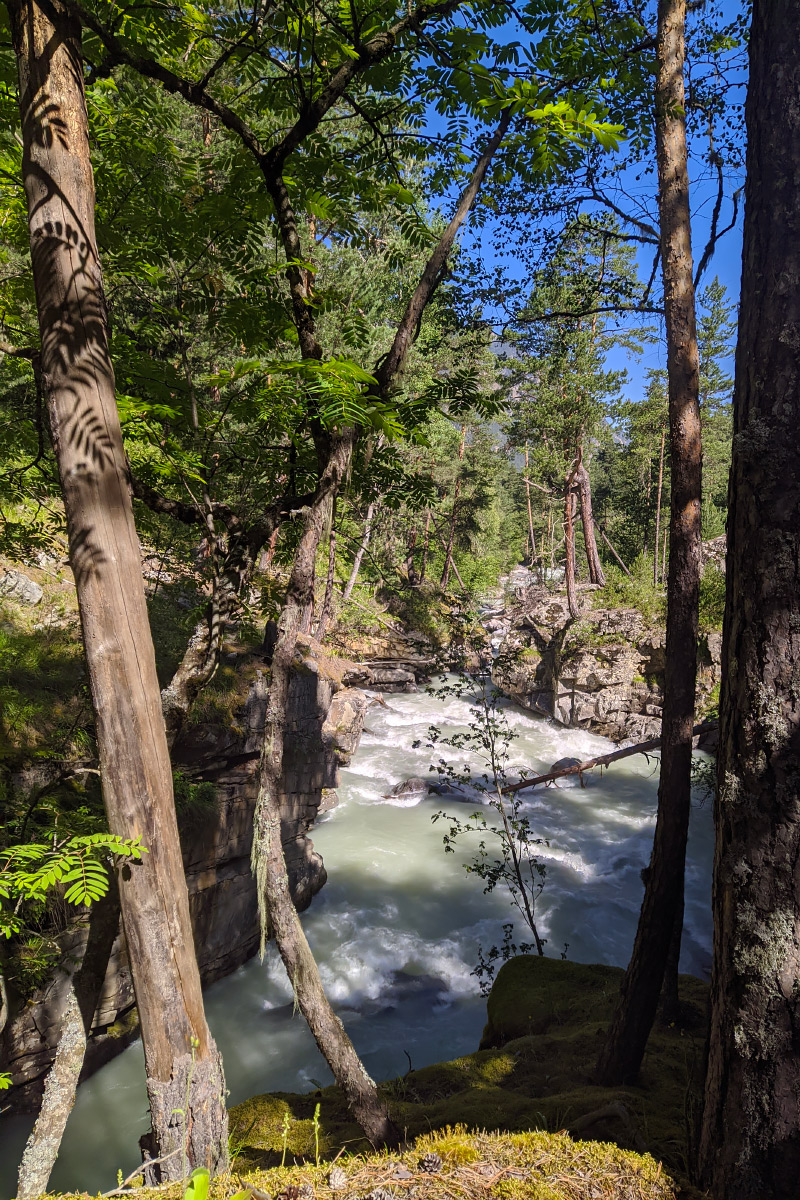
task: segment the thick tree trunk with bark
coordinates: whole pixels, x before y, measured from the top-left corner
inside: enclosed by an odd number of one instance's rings
[[[592,506],[590,477],[586,468],[581,461],[575,475],[575,482],[578,492],[583,530],[585,550],[587,558],[591,583],[601,587],[605,586],[606,581],[597,547],[594,531],[594,522]]]
[[[654,545],[654,569],[653,578],[654,586],[658,587],[659,575],[660,529],[663,482],[664,454],[665,449],[666,431],[662,428],[660,447],[656,513]]]
[[[598,1063],[598,1079],[608,1086],[636,1080],[655,1016],[682,898],[690,805],[692,736],[694,718],[700,569],[701,445],[699,401],[699,365],[695,318],[684,97],[684,72],[686,0],[658,0],[656,123],[662,258],[666,316],[671,466],[670,560],[669,564],[665,686],[662,727],[662,747],[657,820],[653,849],[632,958],[623,981],[620,1000]]]
[[[734,433],[728,521],[727,598],[723,642],[713,903],[714,933],[711,1030],[700,1166],[716,1200],[794,1200],[800,1182],[800,871],[800,440],[800,207],[800,104],[800,6],[787,0],[755,0],[749,49],[750,75],[746,112],[748,143],[742,285],[734,399]]]
[[[104,797],[110,830],[124,838],[139,836],[149,851],[141,863],[124,868],[119,892],[142,1032],[153,1129],[151,1151],[154,1157],[178,1151],[159,1171],[164,1178],[181,1178],[186,1163],[218,1169],[227,1165],[227,1119],[221,1062],[205,1021],[172,793],[172,779],[124,454],[107,343],[105,306],[94,229],[94,198],[79,30],[59,1],[24,0],[10,5],[20,79],[24,181],[28,204],[33,269],[41,336],[41,368],[62,487],[94,709]]]

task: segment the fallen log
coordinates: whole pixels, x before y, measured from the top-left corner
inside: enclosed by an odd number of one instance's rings
[[[599,766],[605,766],[624,758],[657,749],[661,746],[661,737],[650,739],[641,743],[590,759],[575,765],[558,769],[542,775],[528,778],[502,788],[502,794],[508,794],[567,776],[578,774],[582,777],[584,772]],[[715,718],[694,726],[692,733],[693,738],[717,729],[719,723]]]

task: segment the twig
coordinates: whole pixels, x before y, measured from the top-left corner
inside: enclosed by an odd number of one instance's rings
[[[141,1164],[129,1174],[117,1188],[106,1193],[101,1194],[100,1200],[106,1200],[110,1197],[126,1194],[126,1189],[128,1184],[139,1175],[141,1175],[149,1168],[160,1164],[172,1158],[179,1153],[183,1153],[183,1147],[180,1147],[168,1154],[155,1159],[149,1159]]]

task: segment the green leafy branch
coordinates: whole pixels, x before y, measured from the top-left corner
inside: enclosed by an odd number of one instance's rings
[[[0,936],[9,938],[21,930],[20,909],[24,903],[43,900],[57,888],[64,888],[63,897],[70,905],[87,907],[104,896],[109,888],[108,858],[138,860],[147,852],[139,837],[124,839],[109,833],[95,833],[74,837],[51,844],[33,843],[8,847],[0,853]]]

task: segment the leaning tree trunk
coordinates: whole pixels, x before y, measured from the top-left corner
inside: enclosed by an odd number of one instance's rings
[[[755,0],[749,49],[750,77],[746,109],[748,144],[742,284],[734,398],[734,434],[728,521],[727,596],[723,642],[713,903],[714,927],[710,1045],[700,1166],[716,1200],[788,1200],[797,1196],[800,1177],[800,1039],[800,805],[800,376],[800,207],[800,109],[797,91],[800,74],[800,5],[786,0]]]
[[[577,486],[584,537],[585,550],[587,558],[591,583],[601,587],[605,586],[606,582],[595,538],[590,479],[587,469],[581,462],[575,475],[575,482]]]
[[[398,1145],[400,1137],[378,1095],[376,1084],[367,1074],[339,1018],[335,1015],[325,994],[319,972],[291,896],[281,836],[281,791],[286,707],[292,663],[303,617],[313,593],[314,563],[327,514],[349,465],[353,439],[351,432],[333,437],[329,460],[320,482],[317,495],[307,514],[301,539],[295,554],[285,607],[282,613],[273,658],[259,780],[259,790],[254,821],[253,871],[257,881],[263,946],[269,924],[299,1006],[358,1123],[374,1145]]]
[[[94,229],[94,196],[79,28],[60,0],[20,0],[10,5],[20,81],[24,182],[28,205],[33,271],[41,337],[41,368],[62,488],[94,710],[104,796],[110,831],[124,838],[139,836],[150,852],[122,875],[120,899],[143,1039],[151,1113],[153,1157],[171,1156],[159,1169],[163,1179],[181,1178],[188,1162],[216,1170],[227,1166],[227,1123],[222,1065],[205,1019],[172,793],[172,779],[128,480],[107,341],[106,314]]]
[[[695,318],[684,97],[684,68],[686,0],[658,0],[656,126],[662,259],[667,335],[671,468],[670,556],[667,601],[666,663],[658,810],[654,844],[632,958],[622,984],[621,997],[597,1065],[598,1079],[608,1086],[636,1080],[655,1015],[682,897],[690,806],[692,737],[694,718],[700,566],[701,456],[698,353]]]
[[[33,1129],[27,1141],[19,1168],[17,1200],[30,1200],[45,1193],[61,1144],[68,1117],[74,1104],[78,1084],[84,1061],[87,1041],[107,971],[110,956],[119,927],[120,911],[117,877],[112,877],[107,895],[92,906],[86,944],[81,961],[67,962],[65,969],[68,977],[67,997],[62,1016],[55,1058],[45,1081],[42,1104]]]

